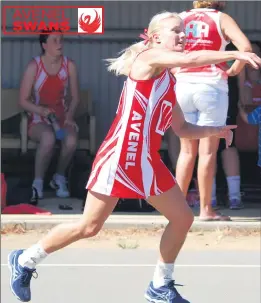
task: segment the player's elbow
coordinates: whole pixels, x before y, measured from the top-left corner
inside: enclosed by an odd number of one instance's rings
[[[252,52],[253,50],[250,42],[248,41],[246,41],[243,43],[238,47],[239,51],[246,52]]]
[[[19,102],[18,100],[18,104],[23,110],[27,110],[28,106],[28,103],[30,107],[30,105],[31,101],[30,103],[29,98],[24,97],[20,97]]]
[[[26,100],[24,98],[20,98],[18,104],[22,109],[25,109],[27,101],[26,103]]]
[[[253,52],[253,50],[251,44],[247,45],[247,44],[243,47],[243,51],[246,52]]]

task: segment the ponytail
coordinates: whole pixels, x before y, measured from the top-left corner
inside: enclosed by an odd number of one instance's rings
[[[148,44],[146,44],[143,41],[133,44],[120,52],[121,56],[117,58],[111,58],[104,60],[110,63],[109,64],[107,68],[109,72],[114,72],[117,76],[122,75],[128,76],[129,74],[133,63],[139,53],[146,49],[148,49]]]
[[[114,72],[117,76],[122,75],[129,76],[131,69],[133,63],[139,53],[153,46],[152,35],[160,30],[160,22],[167,18],[176,18],[181,19],[177,13],[169,12],[165,11],[155,15],[151,20],[148,29],[145,29],[143,34],[140,34],[140,37],[145,40],[132,45],[125,49],[120,52],[121,56],[117,58],[113,58],[105,59],[109,64],[107,68],[109,72]]]

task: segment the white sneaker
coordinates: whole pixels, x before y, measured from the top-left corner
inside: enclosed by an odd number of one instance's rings
[[[56,174],[50,182],[50,187],[55,190],[56,190],[56,195],[61,198],[66,198],[70,197],[70,194],[67,187],[67,181],[65,177],[61,176],[57,177]]]

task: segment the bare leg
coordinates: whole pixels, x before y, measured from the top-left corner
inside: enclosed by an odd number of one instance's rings
[[[173,279],[174,263],[182,247],[193,221],[193,215],[185,199],[185,198],[177,183],[172,189],[158,196],[149,197],[148,202],[156,209],[167,218],[169,222],[164,231],[160,242],[159,257],[154,273],[153,280],[148,289],[145,297],[155,297],[155,289],[167,287],[166,292],[167,295],[175,296],[177,295],[176,291],[171,287]]]
[[[77,146],[78,135],[75,129],[71,127],[67,127],[66,130],[67,134],[63,142],[62,143],[62,147],[59,160],[58,163],[57,170],[57,174],[64,175],[67,168],[72,158]]]
[[[56,195],[61,198],[66,198],[70,196],[70,195],[69,191],[67,187],[67,183],[65,175],[66,170],[73,156],[77,146],[77,143],[78,135],[76,131],[73,127],[66,127],[66,136],[62,142],[61,147],[60,157],[59,158],[56,172],[53,177],[50,183],[51,187],[56,190]]]
[[[181,190],[186,197],[188,189],[192,178],[194,168],[197,155],[198,151],[198,140],[191,140],[182,138],[180,141],[181,143],[181,148],[176,168],[176,178]]]
[[[83,215],[79,222],[68,224],[63,224],[59,225],[52,230],[47,236],[43,238],[41,242],[43,248],[48,254],[58,250],[74,242],[83,238],[87,238],[95,236],[99,232],[102,227],[104,223],[112,212],[117,203],[118,199],[89,191],[87,197],[85,205],[85,209]]]
[[[43,260],[47,255],[65,247],[72,243],[84,238],[89,238],[95,236],[99,232],[107,218],[111,214],[117,203],[118,198],[110,197],[89,191],[87,197],[85,205],[85,209],[81,219],[77,222],[59,225],[54,228],[36,245],[24,251],[22,255],[19,258],[20,265],[32,268]],[[36,262],[32,263],[31,257]]]
[[[193,222],[193,214],[186,201],[184,196],[179,187],[177,183],[173,188],[166,192],[158,196],[149,197],[148,202],[163,215],[167,218],[169,222],[162,236],[160,244],[160,261],[167,263],[173,263],[176,259],[177,255],[182,247],[185,240],[188,232]]]
[[[55,137],[51,127],[48,125],[44,123],[39,123],[31,126],[29,133],[30,138],[38,143],[38,146],[36,151],[35,166],[35,178],[38,179],[43,179],[46,171],[50,162],[51,156],[52,158],[52,153],[55,143]]]
[[[56,140],[53,132],[51,127],[44,123],[39,123],[35,125],[32,125],[29,131],[29,135],[32,140],[37,142],[38,146],[36,151],[35,162],[35,178],[32,185],[36,190],[39,198],[43,198],[43,182],[44,176],[49,165],[53,152],[54,145]],[[33,191],[32,199],[35,199],[35,192]]]
[[[216,181],[217,167],[217,163],[215,163],[214,175],[212,187],[211,201],[213,209],[215,210],[219,209],[218,208],[216,201],[217,203],[217,195],[216,190],[217,192],[216,185]]]
[[[230,147],[222,151],[222,158],[223,168],[226,176],[228,187],[228,193],[230,202],[230,206],[233,210],[234,209],[242,208],[243,204],[241,203],[240,184],[241,183],[240,176],[240,164],[238,152],[236,148],[234,147]]]
[[[211,201],[213,181],[216,169],[217,150],[219,143],[219,139],[215,137],[209,137],[200,140],[199,149],[198,175],[198,181],[200,197],[200,218],[213,217],[217,215],[212,208]],[[223,217],[223,219],[228,219],[227,217]]]
[[[235,176],[239,176],[240,174],[240,164],[238,152],[236,148],[234,147],[230,147],[228,148],[223,150],[222,152],[222,156],[223,168],[225,173],[227,177]]]

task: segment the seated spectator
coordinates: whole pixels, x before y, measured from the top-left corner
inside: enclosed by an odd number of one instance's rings
[[[76,67],[74,63],[63,54],[63,34],[59,31],[51,30],[49,31],[43,31],[40,35],[39,40],[42,51],[42,55],[33,58],[29,63],[25,71],[21,82],[20,91],[20,106],[29,113],[28,133],[30,138],[38,143],[35,161],[35,174],[32,186],[32,198],[31,202],[37,202],[38,198],[43,198],[43,182],[45,174],[50,162],[57,137],[48,118],[51,113],[55,114],[59,125],[64,130],[65,136],[61,140],[61,152],[56,171],[50,183],[51,187],[56,190],[56,196],[63,198],[70,196],[66,183],[65,173],[67,168],[76,148],[78,128],[74,120],[74,114],[79,101],[78,83]],[[71,101],[67,106],[65,99],[68,87],[70,88]]]

